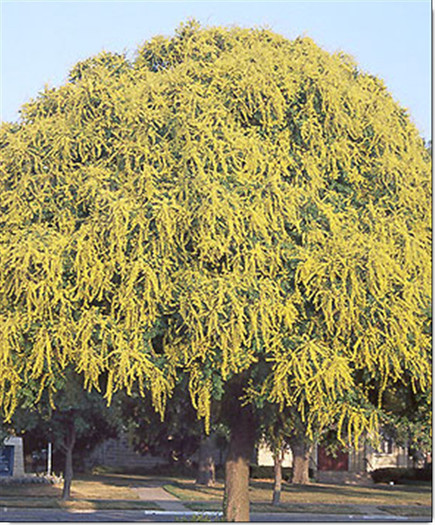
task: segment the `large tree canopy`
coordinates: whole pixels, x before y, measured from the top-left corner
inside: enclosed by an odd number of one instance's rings
[[[430,379],[428,317],[431,281],[430,220],[430,158],[408,114],[396,103],[381,80],[361,71],[349,56],[324,52],[307,37],[290,41],[265,29],[205,28],[193,23],[182,25],[172,38],[157,37],[140,47],[134,60],[106,52],[76,65],[64,86],[46,90],[23,108],[20,122],[1,127],[0,292],[0,390],[2,407],[12,412],[18,388],[31,375],[49,390],[56,375],[72,362],[89,387],[98,386],[100,374],[107,374],[107,395],[138,382],[151,390],[155,406],[162,411],[180,370],[188,374],[191,397],[199,415],[208,421],[212,399],[220,397],[231,378],[242,378],[237,391],[247,398],[298,407],[308,421],[325,424],[337,415],[353,435],[377,425],[371,395],[382,391],[389,381],[405,381],[417,390],[426,390]]]

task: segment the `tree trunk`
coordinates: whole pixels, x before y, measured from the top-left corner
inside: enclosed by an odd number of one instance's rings
[[[214,451],[214,441],[213,436],[206,436],[201,439],[199,450],[198,469],[196,483],[200,485],[213,486],[215,482],[215,465],[213,453]]]
[[[293,456],[293,463],[292,484],[301,484],[305,485],[310,483],[309,476],[309,464],[310,456],[312,448],[312,444],[304,441],[303,439],[299,440],[295,439],[290,441],[290,444]]]
[[[272,501],[272,505],[279,505],[280,501],[281,492],[282,484],[282,470],[283,452],[282,448],[276,448],[273,455],[274,459],[274,484]]]
[[[64,449],[65,455],[65,463],[64,480],[62,498],[64,500],[68,500],[70,497],[71,487],[73,476],[73,451],[75,443],[76,436],[74,422],[70,426],[70,431],[67,435],[65,439]]]
[[[230,522],[245,522],[249,521],[249,468],[254,448],[255,440],[255,425],[252,410],[249,406],[241,408],[240,406],[236,417],[232,420],[229,448],[225,464],[224,520]]]

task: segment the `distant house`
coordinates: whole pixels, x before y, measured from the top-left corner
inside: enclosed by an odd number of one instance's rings
[[[379,468],[390,467],[413,467],[413,462],[406,448],[400,447],[390,438],[384,438],[378,451],[366,441],[363,441],[358,449],[351,449],[347,451],[340,451],[333,455],[328,453],[325,447],[316,445],[311,455],[310,466],[316,481],[325,483],[329,482],[356,483],[370,481],[369,473]],[[273,466],[273,458],[270,450],[264,442],[257,450],[257,465]],[[292,467],[292,454],[289,450],[284,456],[283,467]]]
[[[384,438],[380,444],[380,448],[376,449],[365,440],[361,444],[357,450],[353,448],[346,452],[338,452],[335,457],[327,453],[323,447],[317,447],[316,454],[316,481],[321,482],[342,482],[346,483],[371,481],[369,474],[374,470],[387,467],[412,467],[413,463],[407,449],[399,446],[391,438]]]
[[[325,447],[315,446],[310,459],[310,468],[316,481],[323,483],[360,483],[371,482],[370,472],[376,469],[386,467],[413,467],[412,460],[406,449],[395,444],[393,440],[386,438],[381,443],[379,450],[375,450],[367,441],[362,441],[358,450],[352,449],[348,451],[338,452],[333,456],[326,451]],[[87,469],[99,465],[113,468],[138,469],[151,469],[168,463],[166,459],[148,453],[144,455],[134,450],[125,434],[115,439],[109,439],[96,446],[85,460]],[[254,461],[261,466],[273,466],[273,458],[270,450],[264,442],[257,449]],[[293,460],[291,450],[284,455],[282,467],[292,467]],[[222,464],[224,459],[224,451],[216,451],[216,465]],[[192,461],[197,460],[194,454]]]

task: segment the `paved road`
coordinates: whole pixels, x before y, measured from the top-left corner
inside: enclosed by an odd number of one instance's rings
[[[112,510],[86,511],[71,511],[56,509],[0,509],[0,522],[140,522],[161,522],[188,521],[192,514],[191,512],[174,511]],[[383,521],[392,522],[431,522],[431,518],[407,518],[389,515],[329,515],[302,513],[251,513],[251,521],[256,522],[362,522],[379,522]],[[218,512],[212,514],[218,516]]]

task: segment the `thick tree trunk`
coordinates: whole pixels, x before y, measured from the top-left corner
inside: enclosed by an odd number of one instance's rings
[[[201,439],[199,450],[198,469],[196,483],[202,485],[209,486],[213,486],[215,482],[215,465],[213,453],[214,451],[214,441],[213,436],[207,436]]]
[[[65,463],[64,480],[62,498],[64,500],[68,500],[70,497],[71,487],[73,476],[73,451],[75,443],[76,436],[74,423],[72,423],[70,427],[70,432],[66,437],[64,446],[65,458]]]
[[[306,443],[303,439],[299,440],[295,439],[290,441],[290,444],[293,456],[293,465],[292,484],[301,484],[305,485],[310,483],[309,476],[309,464],[310,456],[312,448],[312,444]]]
[[[274,452],[273,456],[274,458],[274,485],[273,490],[272,505],[279,505],[280,501],[281,492],[282,486],[282,467],[283,453],[281,448],[277,448]]]
[[[237,416],[232,422],[229,449],[225,464],[225,483],[224,506],[224,520],[230,522],[245,522],[249,521],[249,468],[254,448],[255,440],[255,425],[251,408],[248,406],[239,409]]]

